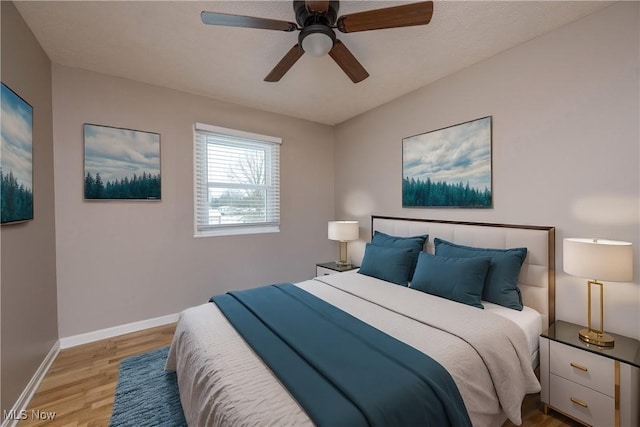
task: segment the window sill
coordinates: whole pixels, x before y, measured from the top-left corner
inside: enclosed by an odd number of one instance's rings
[[[257,234],[276,233],[280,232],[279,226],[267,226],[261,227],[248,227],[244,228],[240,227],[226,228],[217,229],[202,231],[196,231],[193,237],[196,238],[240,235]]]

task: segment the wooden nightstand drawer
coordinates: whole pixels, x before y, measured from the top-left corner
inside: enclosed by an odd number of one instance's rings
[[[614,360],[584,351],[576,348],[551,341],[550,344],[550,373],[555,374],[566,379],[582,385],[614,398],[615,389],[614,378]]]
[[[615,402],[614,398],[603,394],[565,379],[551,373],[550,378],[550,402],[553,407],[583,422],[593,426],[612,426],[615,418]]]

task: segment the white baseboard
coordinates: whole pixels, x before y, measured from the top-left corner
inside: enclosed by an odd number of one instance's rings
[[[77,335],[66,337],[60,339],[60,349],[64,349],[105,339],[129,333],[177,322],[179,317],[179,313],[173,314],[145,320],[117,326]]]
[[[10,413],[15,415],[11,418],[5,418],[0,426],[5,427],[15,427],[18,423],[20,414],[24,414],[30,402],[42,381],[45,377],[57,356],[60,351],[60,341],[56,341],[42,362],[25,388],[11,409]],[[4,418],[4,414],[1,415]]]

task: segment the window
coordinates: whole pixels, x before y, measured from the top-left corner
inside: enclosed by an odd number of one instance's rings
[[[281,139],[203,124],[196,122],[194,139],[195,185],[195,236],[208,236],[278,232],[280,220],[279,185],[279,156]]]

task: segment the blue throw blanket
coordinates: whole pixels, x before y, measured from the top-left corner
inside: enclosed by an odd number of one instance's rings
[[[276,375],[298,402],[315,424],[321,426],[411,426],[415,425],[448,426],[472,426],[458,388],[448,372],[430,357],[291,284],[279,284],[243,291],[236,291],[211,298],[239,333]]]

